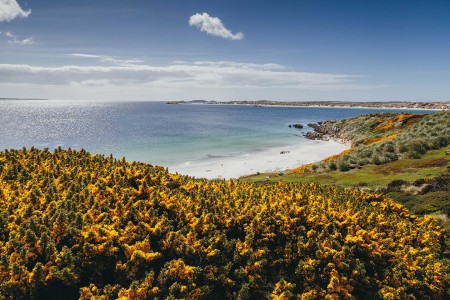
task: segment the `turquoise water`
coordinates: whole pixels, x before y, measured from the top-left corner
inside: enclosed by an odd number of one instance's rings
[[[111,154],[118,158],[125,157],[129,160],[135,160],[160,165],[168,165],[223,156],[237,156],[270,148],[301,143],[304,139],[301,134],[311,129],[298,130],[287,126],[296,123],[306,124],[312,122],[345,118],[366,113],[397,110],[348,108],[282,107],[263,107],[228,105],[170,105],[160,102],[97,102],[37,101],[0,101],[0,149],[32,147],[52,149],[58,147],[77,149],[83,148],[94,153]],[[430,113],[431,111],[413,110],[417,113]]]

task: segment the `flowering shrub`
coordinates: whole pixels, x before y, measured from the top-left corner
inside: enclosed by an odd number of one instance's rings
[[[53,151],[32,149],[0,151],[0,299],[56,298],[61,299],[143,299],[162,298],[209,299],[213,298],[334,299],[444,299],[448,272],[443,262],[443,232],[432,218],[411,216],[403,206],[378,194],[311,184],[280,183],[260,186],[233,180],[210,181],[169,173],[164,168],[76,151],[58,149]]]

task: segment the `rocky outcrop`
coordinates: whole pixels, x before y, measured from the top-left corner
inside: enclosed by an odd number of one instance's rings
[[[303,125],[299,124],[292,124],[294,125],[289,125],[289,128],[293,127],[297,129],[302,129],[305,127]]]
[[[340,127],[336,126],[336,122],[332,121],[324,121],[326,122],[310,123],[307,125],[315,130],[315,131],[306,133],[305,137],[309,139],[315,140],[318,139],[324,140],[328,140],[331,138],[335,139],[339,138],[339,133]]]
[[[308,123],[307,126],[312,128],[314,129],[318,129],[320,127],[320,123],[321,123],[323,122],[320,122],[316,123]]]
[[[309,132],[305,134],[305,137],[312,140],[326,140],[326,138],[324,134],[317,132],[313,131],[315,132]]]

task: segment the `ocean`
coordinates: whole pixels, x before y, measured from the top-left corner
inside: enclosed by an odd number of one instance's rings
[[[93,153],[112,155],[117,158],[125,157],[128,161],[139,161],[156,165],[171,166],[217,159],[225,157],[230,158],[248,155],[269,149],[309,143],[302,134],[312,129],[305,125],[311,122],[340,119],[372,112],[399,111],[390,109],[338,108],[312,107],[263,107],[232,105],[207,105],[203,104],[171,105],[161,102],[97,102],[77,101],[9,100],[0,102],[0,149],[31,147],[53,149],[59,147],[77,149],[83,148]],[[303,123],[304,129],[288,128],[289,124]],[[406,110],[401,111],[412,111],[416,113],[428,113],[432,111]]]

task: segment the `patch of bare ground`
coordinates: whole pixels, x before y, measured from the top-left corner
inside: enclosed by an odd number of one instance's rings
[[[396,165],[381,165],[383,166],[379,166],[374,172],[375,173],[386,175],[396,174],[401,173],[409,172],[410,171],[406,169]]]
[[[449,161],[449,159],[443,158],[436,158],[434,159],[420,161],[417,165],[418,169],[419,168],[438,167],[447,165],[447,164]]]

